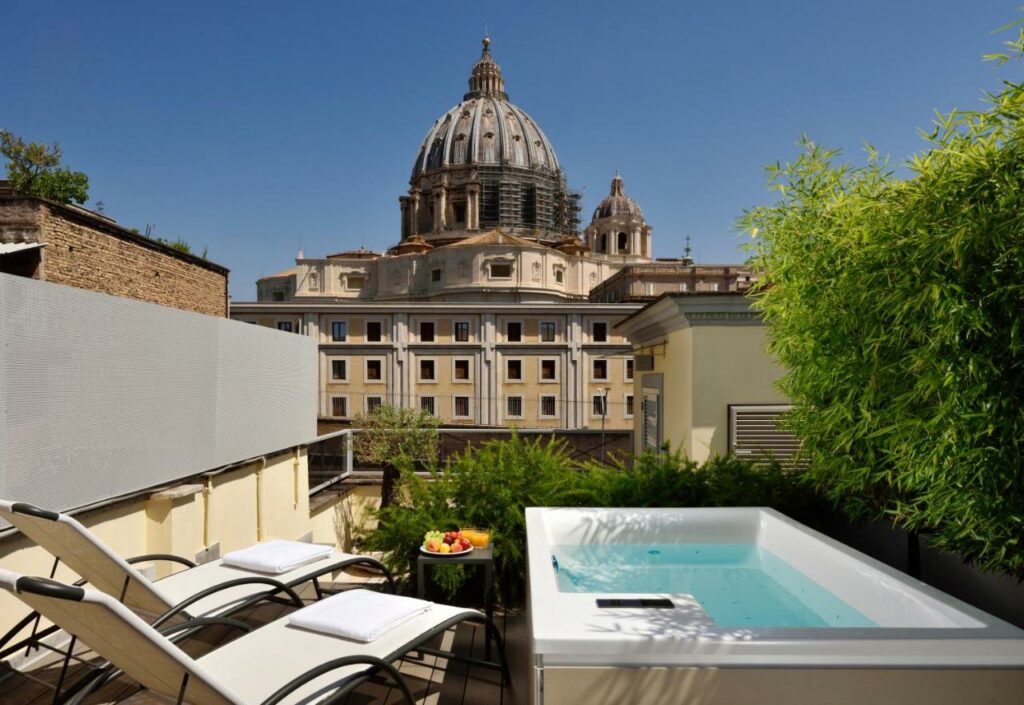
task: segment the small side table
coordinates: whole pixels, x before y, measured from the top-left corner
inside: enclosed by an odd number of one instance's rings
[[[455,564],[482,567],[484,571],[484,597],[485,613],[487,617],[485,647],[485,659],[491,659],[491,644],[494,607],[493,578],[494,568],[493,545],[486,548],[475,548],[470,552],[463,555],[453,555],[449,554],[434,556],[419,552],[417,559],[417,596],[422,599],[425,595],[425,566]]]

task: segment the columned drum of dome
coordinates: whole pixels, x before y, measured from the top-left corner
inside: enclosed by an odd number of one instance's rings
[[[482,55],[473,68],[464,100],[443,114],[430,129],[420,147],[411,173],[409,195],[401,197],[402,240],[418,235],[434,244],[445,244],[497,227],[516,235],[555,244],[566,234],[575,234],[578,227],[579,195],[569,192],[552,145],[536,122],[524,111],[508,101],[500,66],[493,60],[489,48],[490,40],[484,37]]]

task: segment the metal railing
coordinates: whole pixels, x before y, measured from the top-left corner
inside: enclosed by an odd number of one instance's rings
[[[307,455],[310,497],[341,481],[352,475],[354,462],[353,436],[355,429],[345,429],[317,437],[307,448]]]
[[[567,441],[569,457],[576,461],[610,462],[625,454],[632,453],[632,430],[598,430],[483,428],[439,428],[438,461],[442,466],[472,446],[490,440],[509,437],[514,433],[523,437],[545,437]],[[357,464],[354,449],[354,437],[362,429],[343,429],[319,436],[307,446],[309,482],[309,495],[313,496],[328,489],[344,480],[354,477],[375,478],[383,471],[380,467]]]

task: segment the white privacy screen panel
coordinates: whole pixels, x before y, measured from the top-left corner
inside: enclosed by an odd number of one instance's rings
[[[186,477],[230,463],[308,442],[316,436],[317,351],[315,341],[300,335],[43,282],[0,274],[0,498],[65,511]]]

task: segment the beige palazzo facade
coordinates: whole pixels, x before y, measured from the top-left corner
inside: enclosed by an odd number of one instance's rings
[[[631,429],[634,419],[632,346],[613,326],[640,308],[640,303],[592,303],[590,291],[626,267],[651,263],[651,228],[617,172],[580,239],[579,195],[570,191],[553,147],[535,120],[509,100],[500,67],[494,62],[486,37],[481,57],[472,68],[467,94],[431,126],[415,154],[408,191],[399,198],[401,239],[383,253],[362,249],[313,258],[300,254],[292,268],[257,281],[257,302],[231,303],[232,318],[316,338],[320,356],[320,418],[345,421],[382,403],[421,408],[452,424],[578,429],[588,428]]]

